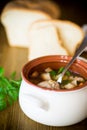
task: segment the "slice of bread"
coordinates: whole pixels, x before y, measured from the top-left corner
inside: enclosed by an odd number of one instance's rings
[[[68,54],[66,50],[66,49],[61,46],[61,38],[60,40],[58,33],[57,35],[57,30],[53,23],[52,22],[44,21],[40,21],[38,22],[39,21],[35,22],[36,23],[32,25],[29,31],[29,35],[30,39],[29,40],[30,44],[29,49],[30,50],[28,58],[30,60],[34,59],[41,56],[52,55],[59,54],[60,56],[60,54],[64,55],[68,55]]]
[[[29,55],[30,59],[40,56],[50,54],[54,54],[69,55],[73,56],[76,50],[81,43],[84,37],[84,33],[81,27],[75,23],[71,22],[72,21],[60,20],[40,20],[38,21],[33,23],[31,27],[29,32],[30,36],[29,36],[31,39],[30,44],[31,42],[30,47],[30,53]]]
[[[30,50],[29,57],[28,57],[30,60],[35,58],[38,57],[46,55],[53,55],[57,54],[66,55],[70,55],[72,56],[75,52],[77,48],[81,43],[83,39],[84,35],[84,33],[79,25],[76,24],[72,22],[63,20],[41,20],[37,21],[32,24],[30,29],[29,30],[30,44],[30,48],[29,46]]]
[[[26,47],[30,46],[27,44],[29,44],[27,38],[27,34],[29,26],[31,26],[31,23],[37,20],[42,19],[42,20],[44,19],[59,18],[60,16],[60,9],[58,5],[56,5],[56,3],[52,1],[48,0],[14,0],[16,1],[12,1],[7,4],[4,8],[1,14],[1,22],[3,25],[5,29],[7,36],[9,45],[13,46],[22,47]]]
[[[29,8],[27,4],[28,1],[20,1],[22,2],[17,1],[13,1],[9,3],[8,3],[4,9],[3,10],[1,14],[1,22],[5,28],[5,29],[7,36],[9,45],[14,46],[24,47],[28,47],[29,45],[28,39],[27,39],[28,37],[27,36],[29,27],[30,27],[32,22],[42,19],[42,20],[46,19],[50,19],[52,18],[49,14],[44,12],[39,9],[32,9],[30,5]],[[23,3],[25,2],[25,4]]]
[[[13,9],[15,10],[10,10],[7,12],[6,12],[2,15],[2,19],[1,20],[5,28],[7,35],[9,44],[12,46],[24,47],[28,47],[29,45],[28,39],[26,38],[28,38],[27,33],[28,35],[29,28],[31,25],[31,23],[39,19],[49,19],[50,17],[42,12],[38,11],[30,11],[24,10],[26,11],[20,10],[19,10]]]
[[[68,50],[69,55],[73,56],[76,50],[82,42],[82,41],[84,37],[84,33],[81,27],[75,23],[67,20],[53,20],[52,22],[54,23],[58,30],[60,38],[62,39],[62,44],[65,49],[66,47],[67,52]]]

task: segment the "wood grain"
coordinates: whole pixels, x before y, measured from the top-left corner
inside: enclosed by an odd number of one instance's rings
[[[83,121],[77,124],[71,126],[63,127],[54,127],[43,125],[32,120],[25,115],[22,111],[19,105],[19,103],[17,100],[13,105],[4,110],[0,112],[0,130],[86,130],[87,128],[87,119],[86,119]],[[10,47],[8,44],[8,43],[4,29],[0,24],[0,66],[2,66],[4,67],[6,72],[5,75],[9,77],[9,74],[10,76],[11,72],[16,71],[17,73],[17,77],[19,77],[21,73],[21,70],[23,66],[27,61],[28,50],[23,48]],[[86,55],[87,57],[87,54],[84,54],[84,56]]]

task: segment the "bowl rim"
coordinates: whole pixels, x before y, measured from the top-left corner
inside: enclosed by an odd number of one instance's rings
[[[58,58],[60,58],[62,62],[63,61],[65,60],[65,62],[69,61],[72,57],[73,56],[61,55],[50,55],[48,56],[43,56],[39,57],[27,62],[28,63],[25,63],[22,69],[22,74],[21,72],[22,78],[23,80],[29,84],[34,87],[39,88],[43,90],[46,90],[58,92],[67,92],[79,90],[87,87],[87,81],[83,84],[85,85],[74,87],[76,88],[66,89],[54,89],[42,87],[38,85],[36,85],[31,82],[26,78],[24,74],[25,68],[29,66],[30,64],[32,69],[34,67],[35,67],[34,65],[32,68],[32,63],[36,62],[34,63],[38,64],[36,66],[39,65],[38,62],[39,61],[40,62],[43,58],[43,62],[41,62],[41,64],[45,63],[47,61],[48,62],[46,59],[46,58],[51,60],[53,58],[52,62],[53,61],[57,61],[57,57]],[[79,66],[79,63],[81,67],[82,66],[87,72],[87,62],[86,62],[81,59],[77,58],[75,62],[73,63],[77,63]],[[54,59],[55,57],[56,59]]]

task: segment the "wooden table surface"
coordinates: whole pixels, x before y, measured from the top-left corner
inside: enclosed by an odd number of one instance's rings
[[[19,105],[19,103],[17,100],[13,105],[4,110],[0,112],[0,130],[86,130],[87,128],[87,119],[86,119],[79,123],[71,126],[63,127],[53,127],[40,124],[28,118],[22,111]],[[5,75],[9,77],[9,74],[10,76],[11,72],[16,71],[17,73],[17,77],[19,77],[21,72],[22,67],[27,61],[28,50],[23,48],[10,47],[8,44],[8,43],[4,29],[1,25],[0,23],[0,66],[4,67],[5,69]],[[87,58],[87,53],[83,53],[82,56],[86,58]]]
[[[24,114],[20,108],[19,103],[17,100],[13,105],[7,108],[7,109],[0,112],[0,130],[78,130],[76,129],[81,130],[86,130],[87,128],[87,119],[86,119],[83,121],[75,125],[66,127],[52,127],[43,125],[35,122],[30,119]],[[0,26],[0,66],[4,67],[5,69],[5,73],[6,71],[5,75],[9,77],[10,73],[11,74],[15,69],[17,73],[17,77],[19,77],[21,72],[22,66],[27,62],[27,58],[28,50],[23,48],[9,47],[9,44],[8,46],[6,36],[4,30],[2,26]],[[86,56],[87,56],[87,54],[83,54]]]

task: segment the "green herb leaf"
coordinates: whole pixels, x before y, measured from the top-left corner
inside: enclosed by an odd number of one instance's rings
[[[10,76],[11,79],[14,79],[16,75],[16,71],[14,71]]]
[[[61,67],[60,69],[59,67],[58,74],[59,74],[63,72],[64,68],[65,67]],[[71,74],[69,70],[67,70],[65,74],[68,76],[72,75]]]
[[[7,106],[7,104],[5,100],[1,100],[0,103],[0,111],[5,109]]]
[[[55,78],[57,74],[57,72],[53,70],[49,72],[52,79],[55,80]]]
[[[49,72],[51,76],[55,76],[57,74],[56,71],[53,70]]]
[[[0,67],[0,76],[1,78],[4,74],[4,68]]]
[[[1,93],[0,94],[0,110],[2,110],[6,108],[7,106],[7,104],[5,100],[5,94]]]
[[[73,80],[64,80],[63,79],[62,84],[65,85],[71,82]]]
[[[65,67],[60,67],[58,71],[58,74],[63,72],[64,68]]]
[[[70,71],[66,71],[65,75],[66,74],[68,76],[72,75],[71,74]]]
[[[4,76],[4,68],[0,67],[0,110],[3,110],[8,107],[8,106],[13,104],[13,102],[17,100],[19,95],[19,90],[22,79],[20,78],[19,80],[15,80],[15,78],[16,72],[13,72],[10,77],[8,80],[8,78]]]

